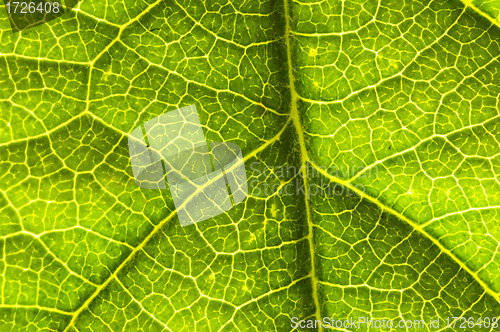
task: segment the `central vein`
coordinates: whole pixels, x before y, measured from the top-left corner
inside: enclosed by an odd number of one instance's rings
[[[297,133],[300,148],[301,160],[302,166],[306,166],[308,159],[307,149],[305,142],[300,118],[297,107],[298,95],[295,89],[295,80],[293,70],[291,40],[290,11],[288,4],[288,0],[284,0],[284,10],[286,19],[285,34],[286,48],[288,68],[288,74],[291,98],[290,107],[290,115]],[[318,280],[316,274],[314,235],[313,223],[310,211],[309,200],[307,171],[305,167],[301,167],[303,183],[305,190],[305,201],[308,230],[308,236],[307,236],[311,258],[311,276],[312,294],[316,310],[315,315],[315,320],[321,320],[321,309],[318,296]],[[319,330],[321,332],[323,330],[320,323]]]

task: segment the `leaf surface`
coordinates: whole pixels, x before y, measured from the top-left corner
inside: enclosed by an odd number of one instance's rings
[[[494,1],[476,4],[490,19],[458,1],[416,1],[238,2],[158,1],[101,3],[86,1],[60,18],[34,29],[12,34],[5,12],[0,18],[0,237],[1,331],[294,331],[291,319],[362,318],[414,321],[453,317],[494,318],[500,316],[500,200],[499,191],[500,28],[494,23]],[[244,154],[250,190],[248,199],[216,218],[180,228],[169,191],[140,189],[133,180],[127,141],[132,129],[159,115],[190,104],[196,104],[207,140],[238,143]],[[474,331],[490,331],[493,327],[475,327]],[[450,331],[463,331],[458,324]]]

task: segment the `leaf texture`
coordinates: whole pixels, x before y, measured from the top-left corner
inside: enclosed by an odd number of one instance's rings
[[[361,317],[410,321],[452,317],[495,318],[500,316],[500,155],[500,29],[496,22],[498,4],[485,1],[466,5],[459,1],[266,1],[83,1],[72,11],[47,24],[14,35],[5,12],[0,15],[0,331],[295,331],[291,319],[311,320],[333,317],[340,320]],[[250,189],[248,199],[218,217],[181,228],[169,191],[142,189],[134,183],[127,142],[132,129],[162,113],[196,103],[207,140],[233,142],[242,147]],[[341,331],[370,331],[375,329],[337,328]],[[475,327],[472,331],[491,331],[494,327]],[[298,172],[283,175],[283,167]],[[456,325],[446,331],[464,331]],[[309,331],[325,331],[315,326]]]

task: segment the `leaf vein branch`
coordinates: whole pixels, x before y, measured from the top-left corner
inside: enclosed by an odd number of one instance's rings
[[[445,248],[443,244],[428,233],[424,228],[411,220],[399,212],[381,202],[377,199],[365,193],[357,188],[347,181],[341,179],[331,175],[326,171],[316,165],[316,164],[309,160],[309,161],[318,172],[330,180],[338,183],[348,188],[357,194],[362,198],[367,200],[373,203],[383,210],[395,216],[404,221],[416,231],[433,242],[441,251],[446,254],[460,266],[464,270],[468,273],[481,285],[483,289],[499,303],[500,303],[500,294],[495,292],[474,272],[451,252],[449,249]]]

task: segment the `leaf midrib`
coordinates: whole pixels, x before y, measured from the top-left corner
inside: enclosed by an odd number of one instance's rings
[[[286,52],[287,56],[289,86],[291,98],[290,103],[290,116],[293,121],[299,143],[300,149],[301,169],[304,188],[304,198],[306,210],[306,216],[308,228],[308,233],[307,238],[309,245],[311,268],[310,278],[311,278],[312,295],[315,307],[315,319],[321,321],[321,307],[319,302],[318,283],[318,278],[316,274],[316,259],[314,241],[314,232],[313,225],[308,197],[309,197],[308,180],[306,169],[306,164],[308,159],[307,148],[305,142],[303,130],[297,105],[299,97],[295,87],[295,79],[293,69],[291,40],[292,36],[292,30],[290,26],[291,19],[288,4],[289,0],[284,0],[284,13],[286,22],[285,29]],[[323,332],[323,327],[321,323],[318,328],[319,332]]]

